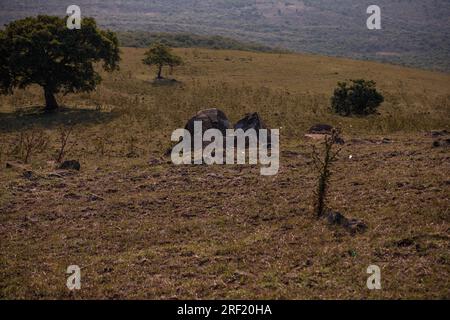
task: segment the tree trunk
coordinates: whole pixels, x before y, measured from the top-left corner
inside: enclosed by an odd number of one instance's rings
[[[160,65],[158,71],[157,79],[162,79],[162,65]]]
[[[54,95],[53,91],[48,88],[44,88],[45,101],[46,105],[45,106],[45,110],[48,112],[54,111],[58,109],[58,105]]]

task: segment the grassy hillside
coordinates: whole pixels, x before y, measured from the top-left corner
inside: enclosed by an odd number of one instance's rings
[[[345,131],[358,133],[367,132],[381,134],[385,133],[426,130],[448,126],[449,98],[449,75],[376,63],[324,57],[312,55],[282,54],[263,54],[234,51],[220,51],[197,49],[175,49],[186,62],[185,66],[176,69],[175,77],[184,85],[173,88],[154,88],[149,83],[155,74],[141,63],[145,49],[123,48],[125,59],[121,66],[121,71],[111,76],[104,73],[105,81],[95,93],[63,96],[58,99],[68,105],[76,104],[89,105],[93,103],[110,108],[126,109],[129,113],[140,112],[141,108],[156,108],[165,110],[167,119],[158,126],[174,125],[174,119],[179,119],[178,126],[190,115],[205,106],[213,105],[225,110],[234,122],[246,112],[257,111],[271,120],[273,126],[283,126],[288,133],[297,134],[304,131],[311,123],[317,121],[328,122],[342,126]],[[348,119],[332,115],[329,111],[329,99],[338,81],[357,78],[374,79],[387,100],[380,109],[381,115],[363,118]],[[34,105],[42,103],[42,95],[39,89],[27,93],[21,92],[14,96],[1,98],[4,104],[14,106]]]
[[[287,298],[449,298],[449,217],[450,172],[448,147],[433,147],[432,129],[450,130],[450,75],[375,63],[308,55],[260,53],[198,49],[175,49],[187,63],[172,74],[180,83],[173,86],[155,86],[151,84],[155,71],[141,65],[144,49],[124,48],[120,72],[104,75],[104,81],[95,92],[57,97],[66,108],[53,115],[39,113],[38,106],[43,104],[42,91],[34,87],[0,99],[0,298]],[[258,111],[271,128],[281,128],[281,163],[279,175],[271,177],[259,176],[259,166],[174,166],[164,154],[170,144],[170,135],[200,109],[220,107],[234,123],[247,112]],[[328,123],[341,127],[346,142],[335,167],[330,193],[330,206],[350,217],[364,220],[370,227],[365,234],[354,236],[314,218],[312,211],[312,196],[316,182],[311,156],[313,142],[303,135],[315,123]],[[375,80],[386,99],[378,115],[362,118],[344,118],[329,113],[329,98],[337,81],[361,77]],[[6,168],[6,161],[18,161],[17,141],[32,128],[50,137],[48,147],[32,156],[25,175],[20,168]],[[67,158],[80,160],[81,172],[55,171],[54,164],[60,137],[60,127],[75,123]],[[73,294],[66,289],[66,267],[73,264],[82,267],[82,290]],[[382,270],[382,290],[374,292],[366,289],[367,266],[378,264]]]
[[[450,25],[448,21],[450,14],[450,7],[447,0],[422,1],[418,0],[379,0],[376,4],[380,6],[382,11],[382,31],[371,31],[366,29],[366,8],[374,2],[367,0],[205,0],[134,0],[130,1],[112,0],[79,0],[77,4],[81,7],[83,15],[96,17],[101,25],[119,31],[138,30],[152,32],[191,33],[201,35],[217,35],[229,37],[246,42],[258,42],[270,47],[280,47],[292,50],[330,55],[383,61],[445,71],[450,71]],[[0,25],[26,15],[46,14],[64,15],[70,1],[50,0],[36,0],[24,2],[3,1],[0,16]]]

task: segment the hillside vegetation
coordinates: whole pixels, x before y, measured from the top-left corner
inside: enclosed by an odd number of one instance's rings
[[[102,72],[103,82],[94,92],[56,97],[65,108],[54,114],[42,114],[42,91],[36,86],[0,99],[0,298],[101,298],[198,299],[227,298],[245,299],[252,298],[304,299],[335,298],[449,298],[449,178],[450,166],[448,147],[435,146],[431,130],[450,130],[450,75],[370,62],[306,55],[196,49],[174,49],[186,63],[165,76],[178,79],[175,85],[157,86],[151,84],[156,72],[141,64],[145,49],[122,48],[121,69],[111,74]],[[257,166],[174,166],[164,154],[171,145],[170,136],[175,129],[184,127],[188,119],[198,111],[212,107],[221,108],[234,124],[248,112],[258,112],[269,127],[280,129],[281,154],[279,175],[262,177]],[[369,227],[366,233],[354,236],[337,227],[330,226],[314,217],[312,196],[316,185],[311,156],[312,145],[318,143],[305,137],[308,127],[318,123],[327,123],[342,128],[345,143],[334,168],[329,195],[330,206],[348,216],[363,220]],[[330,112],[330,98],[338,81],[360,78],[375,80],[385,99],[377,114],[366,117],[341,117]],[[54,171],[62,127],[73,126],[66,158],[81,161],[81,171]],[[33,134],[48,136],[49,145],[31,156],[29,165],[15,166],[20,160],[18,141]],[[82,290],[72,293],[66,289],[67,266],[74,264],[82,267]],[[382,290],[370,291],[366,288],[367,266],[378,264],[382,270]]]
[[[427,130],[448,125],[449,99],[449,75],[376,63],[308,55],[288,54],[263,54],[234,51],[218,51],[198,49],[175,49],[186,63],[176,71],[176,79],[182,82],[183,86],[172,88],[155,88],[150,85],[154,71],[142,64],[144,49],[122,48],[126,60],[121,66],[121,71],[112,77],[105,73],[100,73],[105,80],[95,93],[61,96],[57,100],[67,104],[94,104],[123,109],[138,114],[141,108],[157,108],[156,114],[164,111],[167,123],[159,123],[157,129],[174,124],[175,119],[184,119],[201,108],[212,105],[224,109],[233,121],[246,112],[257,111],[272,120],[272,126],[282,127],[292,134],[303,132],[311,122],[320,121],[340,125],[347,132],[382,134],[386,132]],[[330,113],[330,98],[338,81],[361,78],[374,80],[386,99],[380,110],[381,116],[346,119]],[[27,92],[19,91],[13,96],[4,96],[0,98],[4,106],[19,107],[40,104],[42,92],[37,88]]]
[[[288,51],[279,48],[275,48],[255,43],[238,41],[230,38],[219,36],[202,36],[186,33],[179,33],[175,34],[169,33],[155,33],[132,31],[127,32],[118,32],[118,37],[122,46],[129,47],[145,48],[156,42],[162,43],[168,46],[178,48],[203,48],[212,49],[233,50],[280,53],[285,53]]]
[[[297,51],[364,59],[376,60],[450,72],[450,25],[448,20],[450,15],[450,7],[447,0],[433,0],[429,1],[413,0],[380,0],[375,3],[382,9],[382,30],[373,31],[366,28],[366,8],[374,2],[367,0],[204,0],[133,0],[129,1],[115,0],[80,0],[76,3],[81,7],[82,15],[95,17],[103,27],[108,27],[118,31],[139,30],[149,32],[189,33],[200,35],[216,35],[234,38],[240,41],[260,43],[270,47],[279,47]],[[47,14],[64,15],[68,3],[62,3],[58,0],[27,1],[25,6],[19,1],[3,1],[0,16],[0,24],[28,15]]]

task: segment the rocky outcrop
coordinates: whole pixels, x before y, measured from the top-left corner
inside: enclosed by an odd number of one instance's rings
[[[217,129],[221,131],[224,136],[226,135],[226,129],[232,129],[230,122],[223,111],[218,109],[214,108],[212,109],[203,110],[199,112],[187,122],[185,128],[192,136],[194,133],[194,121],[202,121],[202,129],[203,133],[210,129]]]

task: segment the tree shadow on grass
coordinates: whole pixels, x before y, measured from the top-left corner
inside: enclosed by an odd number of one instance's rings
[[[7,113],[0,113],[0,133],[5,133],[19,131],[26,129],[33,128],[52,129],[64,125],[77,125],[81,124],[86,125],[94,125],[108,122],[119,116],[119,112],[105,112],[94,109],[82,109],[63,107],[54,112],[50,113],[45,112],[41,106],[31,107],[23,108],[19,111]]]

